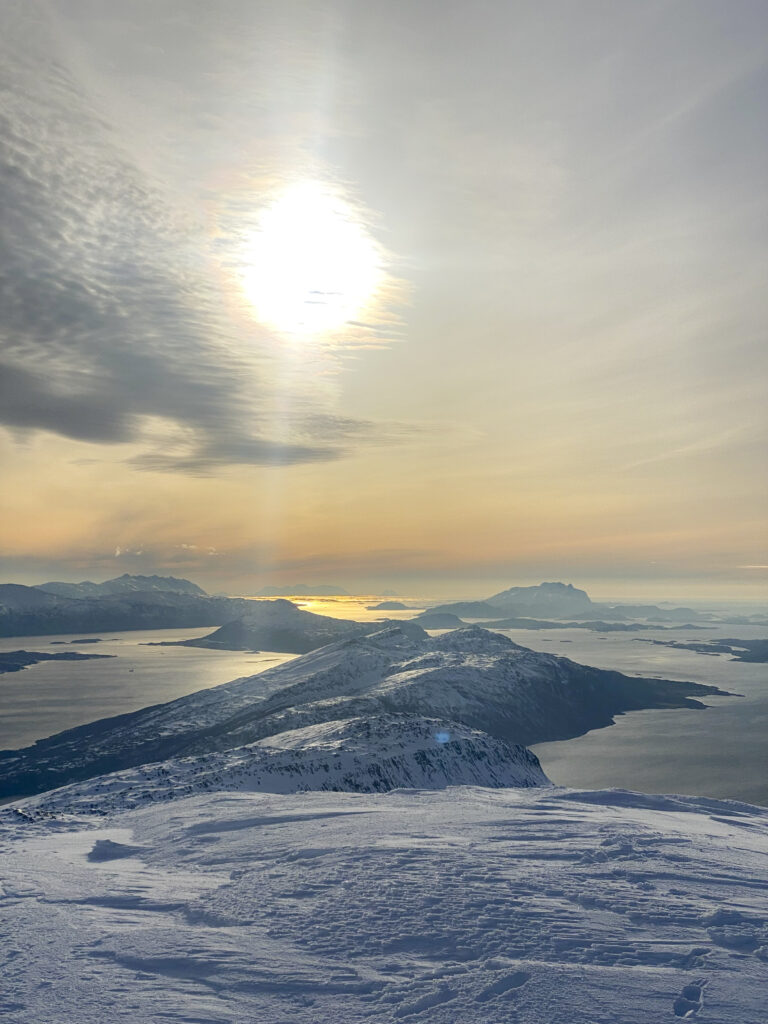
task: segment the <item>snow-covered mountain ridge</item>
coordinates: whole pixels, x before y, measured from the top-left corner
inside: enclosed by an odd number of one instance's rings
[[[9,797],[29,795],[103,774],[176,758],[230,751],[283,733],[325,723],[396,715],[466,726],[508,744],[523,744],[575,735],[612,722],[614,714],[642,707],[702,707],[688,696],[719,692],[712,686],[633,677],[579,665],[565,658],[533,652],[496,633],[472,627],[437,637],[417,636],[395,627],[370,636],[341,641],[258,675],[115,718],[106,719],[53,736],[23,750],[0,752],[0,795]]]
[[[90,813],[108,815],[152,802],[177,799],[208,792],[238,791],[284,793],[311,791],[385,792],[396,789],[432,789],[455,785],[478,785],[492,788],[545,786],[550,784],[534,754],[520,745],[507,743],[462,725],[412,716],[391,716],[325,723],[291,731],[227,751],[149,764],[63,787],[25,802],[21,815],[31,820],[47,819],[51,815]],[[15,821],[20,815],[18,809],[0,810],[0,821]]]
[[[210,596],[202,588],[188,580],[171,576],[165,577],[157,575],[138,575],[125,573],[121,576],[99,583],[85,581],[78,583],[52,582],[37,585],[36,589],[54,594],[61,597],[96,597],[104,595],[115,595],[136,592],[167,591],[205,597]]]

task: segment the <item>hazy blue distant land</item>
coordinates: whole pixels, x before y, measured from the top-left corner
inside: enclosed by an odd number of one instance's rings
[[[467,625],[458,615],[449,612],[427,611],[416,616],[410,621],[418,623],[423,629],[455,629]]]
[[[219,627],[211,636],[191,641],[189,645],[227,650],[265,650],[304,653],[344,635],[361,635],[370,631],[370,625],[310,613],[283,599],[252,601],[242,598],[212,597],[191,581],[172,577],[124,575],[104,583],[49,583],[34,587],[0,583],[0,637],[175,628]],[[435,606],[414,617],[414,622],[430,629],[459,628],[469,618],[495,629],[555,629],[564,626],[597,632],[648,630],[647,622],[630,621],[634,616],[678,628],[694,629],[727,622],[752,624],[755,617],[730,618],[684,608],[662,609],[657,606],[608,605],[592,602],[586,592],[564,583],[545,583],[531,587],[512,587],[485,601],[457,602]],[[332,593],[342,597],[346,592],[336,586],[311,587],[302,584],[290,589]],[[408,606],[400,601],[382,601],[374,610],[404,610]],[[545,610],[547,618],[537,617]]]
[[[715,639],[701,643],[641,638],[635,638],[646,643],[690,651],[705,655],[727,654],[732,656],[731,660],[743,662],[760,663],[768,662],[768,639],[745,639],[735,638]]]
[[[55,653],[45,652],[33,652],[22,650],[8,652],[0,652],[0,674],[19,671],[29,666],[45,661],[80,661],[115,657],[114,655],[86,654],[75,652],[59,652]]]
[[[663,608],[657,605],[630,605],[593,602],[585,591],[560,582],[546,582],[535,586],[509,588],[483,601],[446,603],[432,607],[427,611],[452,613],[461,617],[490,620],[495,628],[552,628],[549,619],[561,620],[557,625],[562,626],[564,620],[575,620],[572,625],[579,628],[621,628],[607,623],[619,623],[634,619],[673,624],[678,628],[684,624],[707,623],[762,624],[762,616],[730,616],[684,607]],[[546,616],[545,622],[531,624],[530,619],[537,619]],[[502,626],[502,617],[516,624]],[[643,628],[635,623],[628,628]]]
[[[208,596],[205,590],[188,580],[172,577],[132,575],[126,573],[119,577],[100,583],[86,581],[78,583],[51,582],[38,585],[34,588],[63,597],[99,597],[138,592],[149,592],[154,591],[179,593],[198,596]]]
[[[0,636],[24,636],[116,631],[139,629],[214,626],[233,620],[247,611],[250,605],[248,600],[210,597],[194,583],[174,578],[127,576],[102,584],[47,584],[42,587],[31,587],[15,584],[0,584]],[[48,589],[75,588],[76,593],[59,594]]]
[[[677,626],[664,626],[657,624],[630,622],[614,622],[599,620],[577,621],[563,620],[559,621],[534,619],[525,617],[513,617],[499,620],[475,623],[486,628],[543,630],[568,628],[589,630],[602,633],[613,632],[628,632],[669,629],[702,630],[714,628],[710,626],[688,624]]]

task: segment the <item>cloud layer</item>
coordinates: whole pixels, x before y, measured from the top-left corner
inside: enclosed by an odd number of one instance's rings
[[[0,269],[1,347],[0,422],[17,431],[46,430],[75,440],[107,443],[150,442],[145,452],[131,461],[139,468],[201,472],[231,464],[277,465],[337,459],[349,444],[371,435],[372,424],[347,418],[343,423],[325,412],[323,391],[302,367],[293,367],[287,380],[278,345],[241,312],[228,309],[220,256],[233,239],[211,238],[204,225],[203,197],[187,194],[173,197],[132,158],[119,126],[106,119],[103,96],[92,100],[59,51],[67,51],[35,6],[11,2],[3,10],[0,202],[4,216]],[[280,422],[276,425],[273,405],[279,391]],[[158,435],[159,420],[170,426],[166,436]]]

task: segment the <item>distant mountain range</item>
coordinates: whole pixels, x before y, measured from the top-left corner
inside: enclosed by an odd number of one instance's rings
[[[535,586],[509,588],[490,597],[486,601],[459,602],[437,605],[427,610],[433,613],[451,613],[461,617],[489,620],[505,617],[534,618],[543,617],[564,620],[590,619],[618,622],[634,619],[642,619],[669,624],[704,622],[750,622],[750,617],[727,618],[685,607],[663,608],[656,605],[625,605],[593,602],[585,591],[561,582],[545,582]],[[518,628],[527,628],[522,623]]]
[[[189,643],[193,646],[238,650],[260,649],[304,653],[343,636],[361,636],[376,625],[311,614],[284,600],[262,601],[208,595],[200,586],[182,578],[125,574],[103,583],[83,582],[77,584],[52,582],[32,587],[15,584],[0,584],[0,637],[169,628],[221,627],[217,632]],[[564,583],[545,583],[531,587],[512,587],[484,601],[459,602],[434,606],[411,621],[428,629],[459,627],[465,618],[477,620],[491,628],[553,628],[564,622],[596,630],[647,628],[630,620],[636,618],[678,627],[695,623],[758,623],[754,617],[727,618],[687,608],[663,609],[654,605],[610,605],[593,602],[584,591]],[[316,594],[321,590],[341,595],[341,588],[306,588]],[[383,602],[378,608],[401,607],[401,602]]]
[[[216,626],[235,619],[247,611],[251,603],[243,599],[215,598],[190,581],[168,577],[126,575],[102,584],[87,582],[77,584],[51,583],[31,587],[15,584],[0,584],[0,636],[21,636],[183,627]]]
[[[188,580],[172,577],[133,575],[126,573],[119,577],[100,583],[86,581],[79,583],[51,582],[38,585],[34,588],[61,597],[97,597],[139,592],[171,592],[204,597],[208,596],[205,590]]]
[[[226,650],[268,650],[302,654],[343,638],[366,635],[382,628],[382,622],[358,622],[311,613],[284,599],[256,601],[239,598],[211,597],[193,583],[171,577],[124,576],[101,584],[47,584],[37,587],[8,584],[0,585],[0,636],[34,636],[53,634],[210,626],[219,628],[204,638],[181,641],[177,645]],[[423,630],[415,623],[403,626],[415,637],[424,637]],[[51,592],[50,587],[63,588],[67,594]]]

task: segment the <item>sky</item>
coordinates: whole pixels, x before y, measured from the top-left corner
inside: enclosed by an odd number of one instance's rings
[[[475,595],[552,578],[589,586],[592,596],[713,594],[768,600],[766,322],[768,6],[761,0],[493,0],[386,0],[299,2],[164,0],[5,0],[0,9],[0,470],[0,578],[20,583],[109,578],[125,572],[172,572],[218,592],[253,593],[264,584],[330,583],[355,591]]]

